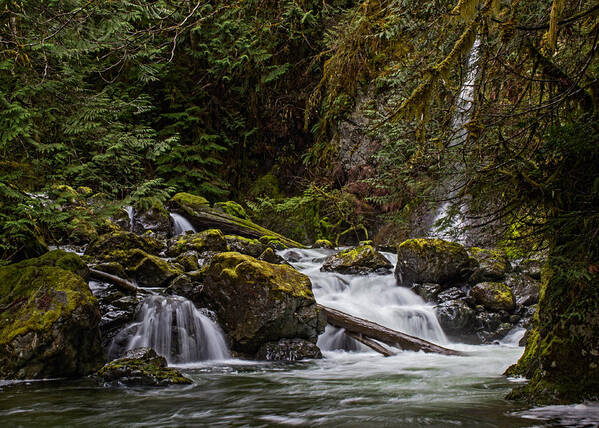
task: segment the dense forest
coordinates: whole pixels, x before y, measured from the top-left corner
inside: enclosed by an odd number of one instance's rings
[[[49,246],[84,245],[111,231],[125,207],[162,213],[174,194],[189,193],[247,218],[299,244],[310,245],[319,239],[352,246],[363,240],[389,250],[409,238],[423,237],[432,223],[451,234],[456,223],[474,244],[501,249],[511,260],[533,258],[543,261],[539,303],[521,360],[507,372],[531,379],[510,397],[541,402],[573,402],[599,395],[599,5],[593,0],[361,0],[225,0],[216,2],[189,0],[2,0],[0,8],[0,265],[10,265],[43,255]],[[439,220],[433,215],[440,205],[447,207]]]

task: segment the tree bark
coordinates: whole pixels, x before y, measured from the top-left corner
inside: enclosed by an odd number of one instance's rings
[[[368,338],[377,340],[391,346],[398,347],[404,350],[421,351],[428,353],[437,353],[445,355],[455,355],[459,356],[464,354],[460,352],[439,346],[425,340],[396,331],[385,327],[370,321],[365,320],[325,306],[318,305],[319,308],[326,313],[328,323],[336,327],[343,328],[348,332]]]
[[[347,332],[346,334],[361,343],[379,353],[386,357],[392,356],[396,354],[375,341],[369,338],[355,333]]]
[[[109,274],[105,272],[94,269],[89,269],[90,276],[97,279],[109,282],[115,285],[122,290],[129,293],[137,294],[137,286],[131,282],[117,276]]]

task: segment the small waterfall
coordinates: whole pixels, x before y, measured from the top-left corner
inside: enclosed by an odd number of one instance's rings
[[[166,296],[153,295],[144,300],[138,313],[138,322],[132,324],[120,333],[113,344],[124,336],[129,337],[126,350],[142,347],[151,347],[160,355],[164,356],[168,362],[178,364],[209,360],[225,359],[230,357],[223,334],[219,326],[195,307],[191,301],[179,296]]]
[[[189,231],[196,233],[196,230],[190,222],[186,218],[179,214],[175,213],[171,213],[170,216],[172,218],[174,231],[173,232],[174,236],[178,236],[186,233]]]
[[[128,215],[129,221],[129,231],[131,231],[133,230],[134,220],[134,210],[133,206],[125,206],[125,208],[124,208]]]
[[[459,205],[458,212],[454,214],[452,219],[447,220],[452,204],[451,199],[455,199],[460,185],[456,180],[450,178],[441,184],[437,192],[448,200],[444,202],[436,209],[428,237],[452,240],[463,244],[467,243],[467,237],[464,230],[467,225],[468,201],[458,201]],[[448,149],[465,143],[467,138],[467,131],[464,127],[472,117],[472,109],[474,102],[474,94],[475,84],[479,69],[478,65],[480,44],[480,39],[476,38],[468,56],[466,77],[460,89],[456,104],[456,110],[453,116],[451,125],[454,135],[448,145]],[[457,163],[454,170],[459,171],[463,169],[463,165]]]
[[[398,287],[393,274],[347,275],[320,271],[324,258],[335,251],[324,249],[315,249],[305,250],[293,249],[280,252],[283,257],[292,252],[296,259],[300,256],[297,262],[292,263],[299,271],[310,277],[316,299],[322,305],[337,309],[352,315],[372,321],[390,328],[440,344],[447,343],[447,339],[437,319],[432,306],[426,304],[423,299],[405,287]],[[359,345],[337,328],[327,326],[326,332],[319,337],[318,344],[323,350],[343,349],[350,350],[361,349]],[[391,263],[396,264],[396,254],[384,253]]]

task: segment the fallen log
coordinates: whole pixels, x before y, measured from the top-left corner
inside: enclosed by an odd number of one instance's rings
[[[395,355],[395,353],[386,348],[375,341],[367,337],[357,334],[349,332],[346,332],[346,334],[361,343],[379,353],[386,357]]]
[[[108,273],[99,270],[93,269],[89,269],[90,277],[109,282],[115,285],[122,290],[128,293],[136,294],[138,289],[136,285],[131,282],[124,279]]]
[[[397,347],[404,350],[417,351],[422,351],[428,353],[437,353],[445,355],[465,355],[461,352],[442,347],[422,339],[399,332],[380,325],[370,321],[359,318],[337,310],[320,305],[318,305],[319,309],[325,312],[327,316],[327,322],[333,326],[345,329],[348,333],[352,333],[364,337],[377,340],[387,345]]]

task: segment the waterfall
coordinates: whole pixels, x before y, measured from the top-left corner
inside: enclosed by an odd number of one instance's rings
[[[444,224],[439,224],[448,218],[452,205],[451,199],[456,198],[459,185],[456,180],[451,178],[442,183],[437,193],[449,200],[445,201],[436,209],[428,237],[448,239],[464,244],[468,242],[464,229],[468,224],[467,219],[468,201],[459,201],[460,206],[458,212]],[[465,143],[467,138],[467,131],[464,127],[472,117],[472,109],[474,101],[474,95],[475,83],[479,69],[478,65],[480,44],[480,39],[476,38],[468,56],[466,77],[460,89],[456,103],[456,110],[453,116],[451,125],[454,135],[448,145],[448,149]],[[463,169],[463,165],[457,163],[454,170],[459,171]]]
[[[433,307],[425,303],[423,299],[405,287],[398,287],[393,274],[349,275],[320,271],[324,258],[334,251],[323,249],[303,250],[293,249],[280,252],[283,257],[292,256],[297,261],[291,264],[311,279],[316,300],[321,304],[411,335],[440,344],[448,343],[436,317]],[[348,350],[361,349],[359,345],[337,328],[327,326],[326,332],[319,337],[318,345],[322,350],[344,349]],[[382,253],[395,265],[397,256],[389,253]]]
[[[196,231],[192,224],[184,217],[182,215],[175,213],[171,213],[170,216],[172,218],[174,227],[174,236],[178,236],[184,234],[189,231],[196,233]]]
[[[129,221],[129,231],[131,231],[133,230],[134,220],[134,210],[133,206],[125,206],[125,208],[124,208],[128,215]]]
[[[151,347],[160,355],[164,356],[168,362],[178,364],[209,360],[225,359],[230,357],[224,336],[219,326],[195,307],[191,301],[179,296],[164,296],[154,295],[146,298],[142,303],[138,315],[138,321],[125,328],[115,339],[111,348],[124,338],[129,337],[125,349],[129,350],[139,347]],[[109,355],[114,353],[110,349]]]

